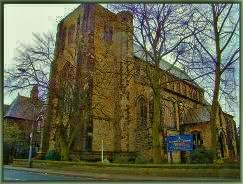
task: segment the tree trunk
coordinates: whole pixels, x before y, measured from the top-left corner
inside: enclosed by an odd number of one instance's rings
[[[215,159],[216,157],[216,145],[217,147],[216,138],[217,134],[216,127],[217,116],[219,108],[219,102],[218,102],[220,86],[221,73],[220,69],[221,61],[220,39],[218,29],[217,22],[218,24],[218,18],[216,15],[216,13],[214,5],[212,5],[213,17],[213,23],[215,38],[216,53],[215,70],[215,77],[214,88],[212,105],[211,110],[210,124],[211,132],[211,149]]]
[[[211,149],[213,152],[214,157],[216,157],[216,145],[217,147],[216,140],[217,133],[216,128],[217,128],[216,126],[217,116],[219,108],[219,104],[218,99],[219,95],[220,83],[220,76],[219,71],[218,73],[216,69],[215,78],[215,83],[214,81],[215,88],[214,86],[213,100],[211,110],[210,116],[211,115],[210,119],[211,137]]]
[[[163,155],[160,154],[164,152],[163,151],[161,152],[160,142],[159,138],[160,124],[160,87],[159,73],[156,69],[153,84],[154,88],[153,101],[154,108],[153,106],[153,116],[152,133],[153,153],[153,162],[156,164],[161,162]]]
[[[67,138],[65,135],[64,130],[64,126],[60,125],[57,128],[57,136],[59,141],[60,147],[60,153],[61,159],[62,161],[66,161],[69,160],[69,147],[68,143]]]
[[[68,161],[69,159],[69,149],[67,144],[65,143],[61,143],[61,154],[60,152],[61,160],[64,161]]]
[[[154,94],[154,104],[153,121],[152,128],[153,150],[153,162],[156,163],[160,163],[161,161],[161,151],[159,138],[159,134],[160,116],[160,95],[156,94]]]

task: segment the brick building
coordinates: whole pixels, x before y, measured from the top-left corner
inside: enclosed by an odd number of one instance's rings
[[[31,91],[30,97],[23,96],[19,95],[13,101],[10,105],[4,105],[4,115],[3,119],[6,124],[6,125],[10,125],[10,126],[14,124],[22,131],[23,135],[23,139],[18,141],[18,142],[15,148],[16,152],[15,156],[21,158],[27,158],[29,149],[30,139],[30,135],[32,131],[33,133],[33,148],[35,152],[39,151],[40,146],[41,134],[41,129],[40,129],[42,122],[40,116],[39,117],[43,104],[41,101],[38,97],[38,87],[34,86]]]
[[[58,26],[57,39],[56,43],[55,58],[52,64],[50,79],[50,87],[47,116],[45,123],[43,144],[42,151],[45,152],[49,149],[58,149],[58,137],[55,136],[56,130],[54,125],[66,118],[63,112],[72,107],[71,102],[75,101],[75,96],[73,96],[71,89],[78,86],[89,89],[88,98],[88,103],[90,112],[87,124],[80,127],[78,137],[76,137],[72,149],[73,156],[80,158],[97,153],[100,154],[102,140],[105,154],[110,155],[116,153],[126,156],[140,153],[149,159],[152,153],[151,121],[152,119],[152,90],[149,86],[143,69],[151,66],[145,63],[142,53],[138,46],[134,45],[131,38],[133,25],[133,16],[128,12],[113,13],[101,6],[96,4],[87,4],[81,5],[61,21]],[[194,82],[190,82],[190,77],[183,71],[176,67],[172,67],[169,73],[165,70],[171,67],[167,61],[161,61],[161,81],[169,81],[165,85],[161,86],[161,118],[164,122],[165,132],[161,132],[161,136],[165,136],[186,133],[193,134],[194,146],[202,145],[209,149],[210,145],[210,128],[209,124],[210,116],[210,105],[205,102],[204,97],[204,90],[199,85]],[[236,156],[235,127],[235,123],[232,116],[219,111],[217,120],[218,134],[218,146],[219,154],[223,157]],[[173,160],[180,162],[181,158],[181,152],[173,152]],[[227,133],[227,127],[229,127],[233,130]],[[64,95],[61,100],[60,94]],[[227,138],[231,135],[231,139]],[[60,108],[64,109],[62,112]]]

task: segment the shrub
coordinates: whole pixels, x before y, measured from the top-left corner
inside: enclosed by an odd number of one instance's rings
[[[224,164],[224,159],[220,158],[213,161],[215,162],[213,163],[218,164]]]
[[[126,163],[124,164],[129,163],[128,159],[129,161],[128,157],[124,157],[119,155],[120,156],[117,155],[115,156],[114,157],[112,162],[115,163],[124,163],[122,164]]]
[[[208,150],[204,148],[198,148],[194,150],[193,151],[191,155],[191,163],[213,163],[213,154],[211,150]]]
[[[44,159],[47,160],[60,160],[60,158],[61,158],[59,153],[55,150],[48,150],[48,152],[46,154]]]
[[[123,156],[118,154],[114,154],[113,156],[112,163],[128,164],[133,164],[135,160],[135,158],[134,157],[129,155]]]
[[[151,163],[151,161],[147,159],[142,155],[138,155],[135,160],[135,163],[138,164],[147,164]]]

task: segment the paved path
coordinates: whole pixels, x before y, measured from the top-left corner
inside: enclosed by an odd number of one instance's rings
[[[145,181],[157,180],[161,180],[161,177],[139,176],[135,176],[120,174],[113,174],[101,173],[77,171],[74,172],[70,171],[60,171],[48,169],[28,168],[19,167],[5,166],[4,167],[4,180],[9,181],[18,181],[16,180],[25,181],[40,181],[47,180],[52,181],[61,180],[78,181],[76,180],[83,181],[88,180],[105,181],[109,180],[110,181],[132,181],[136,180]]]
[[[22,171],[14,169],[4,169],[4,181],[81,181],[94,180],[94,178],[86,177],[73,176],[69,176],[58,174],[54,174],[43,172]]]

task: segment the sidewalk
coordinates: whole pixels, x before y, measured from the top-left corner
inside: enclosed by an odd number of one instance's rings
[[[165,181],[213,181],[224,181],[229,179],[211,178],[205,178],[207,177],[201,178],[193,178],[185,177],[187,178],[175,177],[164,177],[154,176],[130,175],[126,174],[102,173],[98,173],[93,171],[91,172],[87,172],[79,171],[81,172],[75,171],[68,171],[60,170],[60,171],[49,169],[29,168],[19,167],[7,166],[8,165],[4,166],[5,169],[16,170],[34,172],[44,173],[62,175],[68,176],[85,177],[93,178],[95,180],[100,180],[105,181],[103,180],[109,181],[107,180],[116,181]],[[231,180],[230,178],[229,181]]]
[[[33,172],[38,172],[51,174],[55,174],[69,176],[83,177],[87,177],[92,178],[98,180],[124,180],[122,181],[129,180],[133,180],[148,181],[155,180],[159,181],[162,180],[166,180],[166,178],[157,177],[147,176],[136,176],[120,174],[112,174],[102,173],[104,174],[93,172],[83,172],[67,171],[58,171],[50,169],[29,168],[20,167],[17,167],[9,166],[5,165],[4,168],[6,169],[17,170]],[[169,179],[172,180],[172,178]]]

